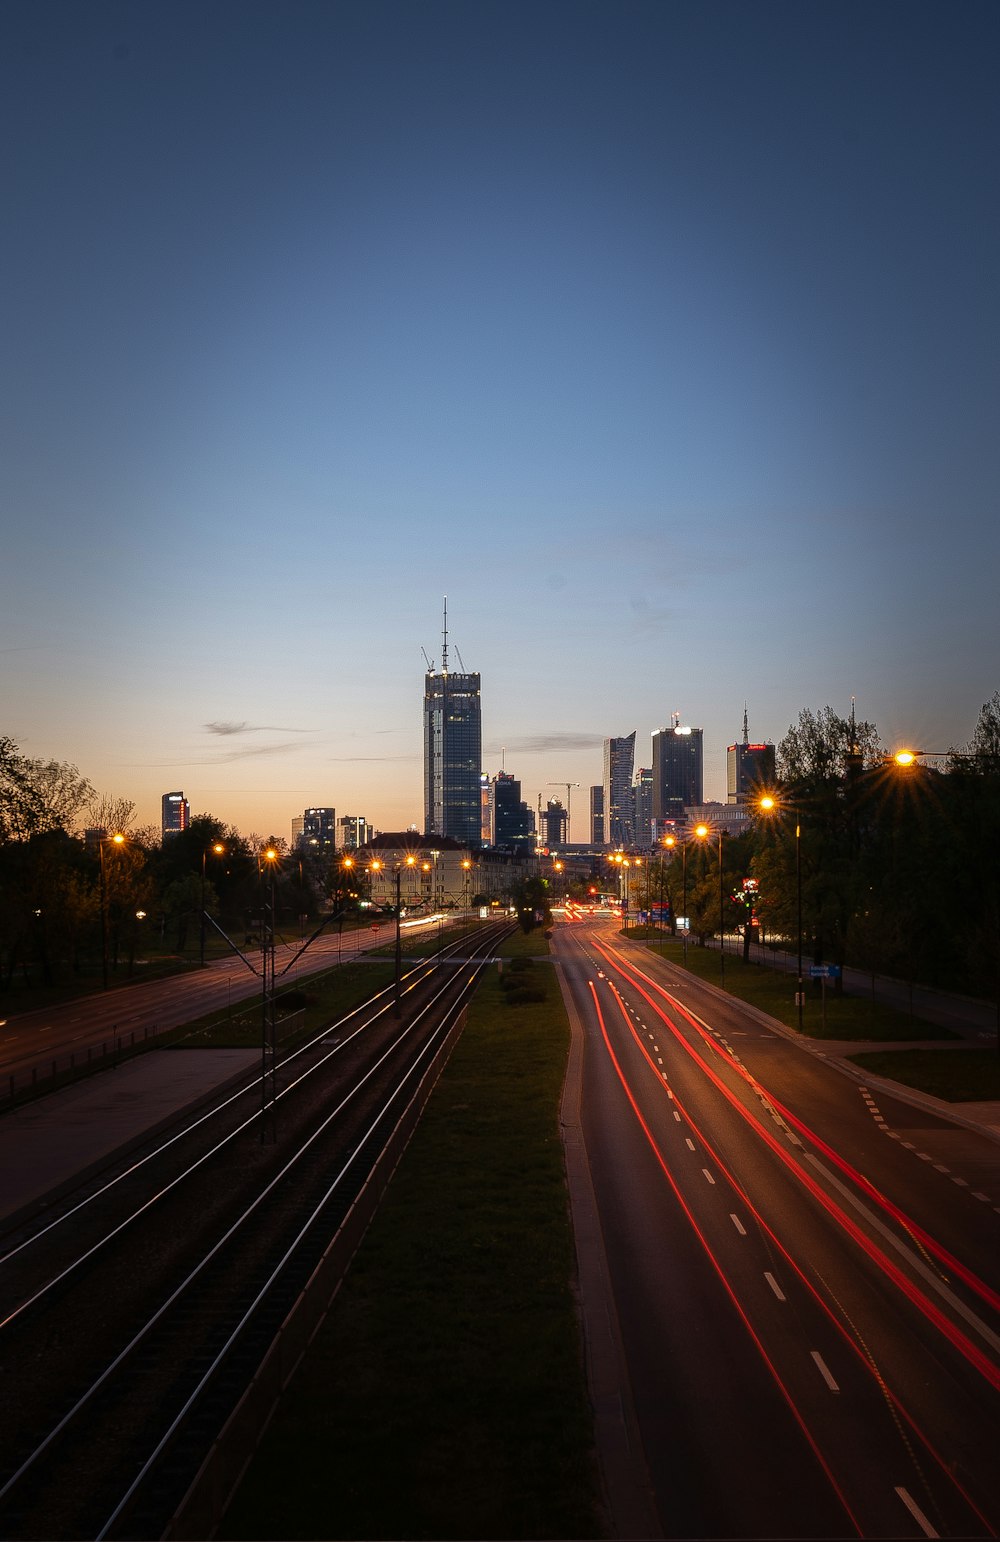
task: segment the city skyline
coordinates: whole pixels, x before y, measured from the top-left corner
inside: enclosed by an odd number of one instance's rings
[[[440,600],[448,594],[451,643],[482,681],[483,771],[514,770],[532,809],[572,782],[571,835],[582,838],[605,739],[636,733],[636,765],[650,764],[649,738],[675,715],[704,731],[704,796],[726,802],[726,747],[739,738],[745,702],[754,739],[779,743],[802,710],[858,711],[890,746],[961,747],[1000,681],[993,578],[1000,560],[997,150],[1000,13],[994,5],[794,3],[476,4],[312,4],[40,4],[4,11],[0,111],[11,160],[0,303],[4,331],[0,727],[28,757],[74,763],[102,795],[134,801],[138,825],[157,825],[167,790],[247,833],[284,834],[306,807],[331,805],[391,830],[422,823],[421,651],[440,661]]]

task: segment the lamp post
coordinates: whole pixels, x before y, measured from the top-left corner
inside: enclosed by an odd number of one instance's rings
[[[722,847],[724,832],[721,825],[718,829],[719,898],[720,934],[720,980],[724,987],[725,969],[724,920],[724,888],[723,865],[723,851]],[[699,824],[695,829],[695,835],[702,840],[707,840],[711,832],[707,825]]]
[[[206,860],[209,849],[214,855],[221,855],[225,854],[225,848],[221,842],[214,842],[210,848],[203,848],[201,859],[201,889],[200,912],[200,968],[205,966],[206,921],[205,906],[206,872]]]
[[[468,928],[469,916],[469,899],[470,873],[472,866],[472,861],[468,857],[462,860],[462,868],[464,872],[465,900],[464,910],[465,909],[464,923]]]
[[[102,954],[102,975],[103,989],[108,990],[108,948],[107,925],[107,889],[104,848],[108,841],[117,846],[124,845],[126,837],[122,834],[117,833],[110,837],[103,835],[99,838],[100,884],[100,907]]]
[[[262,852],[262,859],[267,865],[268,878],[267,899],[263,907],[264,931],[262,939],[262,1001],[261,1144],[266,1142],[266,1114],[268,1102],[268,1082],[270,1081],[272,1107],[275,1101],[276,1055],[275,946],[275,901],[274,872],[279,853],[271,846]]]
[[[801,824],[799,811],[797,805],[789,803],[785,805],[795,814],[796,916],[797,944],[797,969],[796,1000],[798,1031],[802,1034],[803,1028],[804,985],[803,980],[803,932],[802,899],[801,836]],[[771,794],[764,794],[758,800],[758,809],[767,815],[780,810],[781,806],[777,797]]]
[[[659,866],[660,872],[659,896],[660,906],[660,923],[662,928],[663,914],[664,878],[663,857],[661,853]],[[671,851],[676,844],[676,837],[672,835],[666,835],[662,841],[662,847]]]

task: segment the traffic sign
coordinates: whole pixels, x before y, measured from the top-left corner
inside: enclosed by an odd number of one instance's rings
[[[836,965],[812,965],[810,968],[810,977],[816,979],[834,979],[839,977],[841,973],[841,967]]]

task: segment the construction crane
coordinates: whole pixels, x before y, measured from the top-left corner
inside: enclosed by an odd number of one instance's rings
[[[570,839],[570,800],[571,788],[580,786],[580,783],[562,782],[546,784],[566,789],[566,837],[568,843]]]

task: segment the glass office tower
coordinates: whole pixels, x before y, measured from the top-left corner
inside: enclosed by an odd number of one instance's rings
[[[479,673],[451,673],[444,670],[426,673],[424,701],[424,770],[425,834],[451,837],[465,845],[477,847],[481,844],[481,710]]]

